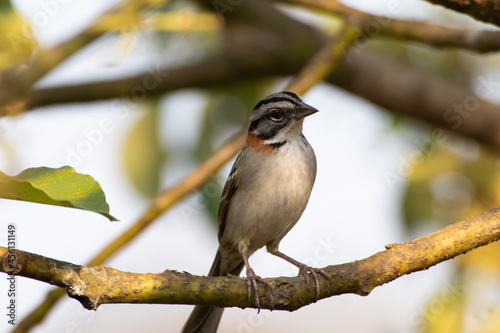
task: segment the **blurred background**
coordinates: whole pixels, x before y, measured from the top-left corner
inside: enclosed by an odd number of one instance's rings
[[[245,129],[252,107],[267,94],[284,88],[293,74],[298,73],[326,36],[340,31],[342,15],[269,1],[270,9],[254,20],[246,2],[212,2],[213,8],[194,1],[135,1],[17,0],[0,2],[0,69],[1,75],[0,170],[12,176],[29,167],[68,165],[99,180],[113,215],[121,221],[112,223],[98,214],[72,209],[4,200],[0,200],[0,240],[5,247],[8,223],[17,225],[17,248],[82,265],[136,221],[159,191],[174,185],[237,133]],[[500,58],[495,50],[465,50],[461,47],[443,47],[401,36],[389,37],[381,30],[389,24],[380,19],[364,31],[370,38],[351,47],[330,77],[303,95],[304,100],[321,111],[305,120],[304,133],[317,153],[318,173],[311,199],[298,225],[283,239],[280,249],[297,260],[319,267],[362,259],[384,249],[384,245],[410,240],[500,205],[500,176],[497,103],[500,103]],[[326,299],[293,312],[226,309],[219,332],[305,332],[313,326],[316,332],[496,332],[500,331],[500,244],[494,243],[422,272],[412,274],[375,289],[369,296],[343,295]],[[203,275],[208,272],[217,248],[216,218],[220,192],[231,167],[232,160],[206,183],[155,221],[152,225],[104,264],[120,270],[156,273],[168,269]],[[78,302],[65,296],[31,332],[178,332],[193,307],[173,305],[103,305],[96,311],[86,311]],[[385,17],[436,24],[462,31],[499,31],[495,26],[480,23],[467,16],[421,1],[378,0],[345,2],[350,8]],[[52,287],[38,281],[17,278],[18,323],[41,303]],[[249,261],[261,277],[295,276],[298,269],[260,250]],[[7,306],[7,280],[0,275],[0,306]],[[10,332],[13,328],[4,317],[0,322],[0,332]],[[274,14],[280,19],[263,22]],[[294,49],[291,41],[303,43]]]

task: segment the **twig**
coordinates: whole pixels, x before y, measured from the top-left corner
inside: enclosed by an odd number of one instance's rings
[[[330,38],[320,50],[292,80],[286,88],[291,91],[298,91],[305,92],[318,82],[326,78],[330,73],[338,64],[345,53],[349,50],[350,46],[356,42],[360,38],[359,30],[347,23],[346,23],[338,34]]]
[[[481,30],[459,29],[431,23],[409,20],[394,19],[387,17],[367,13],[346,5],[338,1],[332,0],[279,0],[277,1],[297,5],[304,5],[312,8],[324,10],[341,16],[351,22],[361,20],[365,22],[360,28],[360,34],[368,38],[385,37],[400,39],[408,41],[414,41],[437,47],[453,47],[465,49],[479,53],[495,52],[500,50],[500,31],[496,30]]]
[[[36,51],[31,60],[28,68],[24,69],[15,77],[0,84],[0,116],[15,114],[23,111],[27,106],[24,101],[29,91],[38,80],[72,55],[102,35],[104,31],[98,28],[102,23],[101,21],[108,15],[119,11],[128,6],[132,6],[139,11],[152,5],[150,0],[131,0],[120,3],[101,16],[75,37],[51,49],[40,49]]]
[[[231,140],[217,151],[195,170],[174,186],[164,191],[155,198],[149,207],[137,221],[119,236],[105,247],[101,252],[88,262],[87,266],[96,266],[102,264],[114,254],[148,227],[159,216],[180,200],[200,186],[210,178],[212,174],[222,166],[240,150],[245,138],[242,133]],[[41,320],[64,293],[59,290],[54,290],[49,293],[43,302],[17,325],[13,332],[26,332],[34,325],[40,322]]]
[[[102,266],[90,267],[80,266],[17,250],[15,262],[9,261],[9,248],[0,247],[1,271],[9,273],[14,269],[16,274],[56,285],[67,290],[69,296],[79,300],[86,309],[97,309],[101,304],[122,303],[189,304],[198,304],[228,307],[255,307],[252,300],[248,300],[246,280],[238,277],[207,277],[169,271],[158,274],[141,274],[124,272]],[[347,293],[367,295],[375,288],[410,273],[423,270],[479,247],[500,239],[500,208],[495,208],[420,238],[405,243],[386,245],[387,249],[362,260],[323,268],[332,279],[331,283],[325,279],[320,280],[320,299]],[[314,288],[309,288],[303,278],[299,277],[281,277],[265,279],[272,287],[272,291],[261,288],[261,307],[268,309],[293,311],[316,301]]]

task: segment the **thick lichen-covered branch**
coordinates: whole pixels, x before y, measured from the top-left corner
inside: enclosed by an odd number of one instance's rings
[[[120,303],[191,304],[200,304],[227,307],[255,307],[253,300],[248,300],[246,280],[236,276],[220,277],[206,277],[171,271],[155,274],[150,273],[144,274],[123,272],[109,267],[100,266],[90,267],[76,265],[18,250],[13,251],[0,246],[1,271],[35,279],[64,288],[70,296],[80,301],[86,309],[97,309],[101,304]],[[320,299],[347,293],[367,295],[376,287],[396,279],[403,275],[426,269],[437,264],[474,249],[500,239],[500,208],[496,208],[452,225],[423,237],[404,243],[387,245],[386,249],[362,260],[323,268],[331,278],[331,282],[321,278],[320,287]],[[262,308],[293,311],[315,301],[315,290],[307,286],[303,276],[270,278],[265,280],[272,286],[272,291],[260,288]]]

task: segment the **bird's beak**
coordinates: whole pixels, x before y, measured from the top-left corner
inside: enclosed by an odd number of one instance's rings
[[[294,118],[297,119],[301,119],[317,112],[319,111],[315,108],[305,103],[301,102],[299,106],[295,109],[295,113]]]

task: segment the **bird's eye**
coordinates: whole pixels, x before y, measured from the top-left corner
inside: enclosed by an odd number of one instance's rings
[[[274,121],[281,121],[283,118],[283,114],[282,110],[278,109],[272,109],[269,114],[269,118]]]

